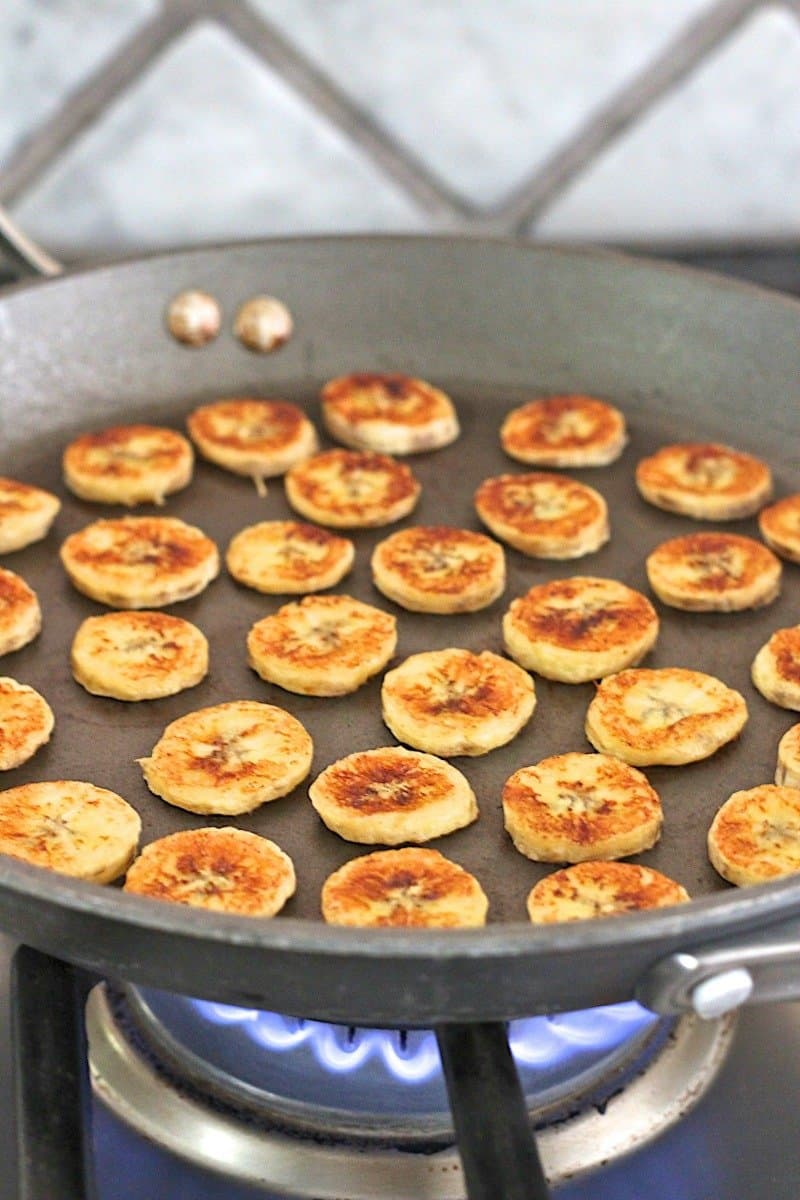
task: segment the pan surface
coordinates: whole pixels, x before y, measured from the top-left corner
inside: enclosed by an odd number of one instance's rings
[[[506,594],[482,613],[446,618],[405,613],[374,590],[369,573],[370,549],[393,528],[355,532],[356,570],[336,588],[396,613],[400,624],[396,661],[413,652],[453,645],[502,651],[500,620],[508,602],[537,582],[572,574],[609,575],[647,592],[644,558],[664,538],[706,526],[649,507],[637,496],[632,473],[638,459],[668,441],[715,439],[761,454],[773,468],[778,496],[800,489],[796,458],[800,368],[800,305],[782,297],[709,277],[603,254],[450,239],[363,238],[271,242],[156,257],[10,291],[0,302],[0,472],[56,490],[65,504],[48,539],[3,560],[38,590],[44,613],[44,632],[32,645],[3,660],[3,672],[41,689],[57,715],[53,741],[20,769],[5,773],[2,786],[49,778],[83,778],[124,795],[143,815],[143,844],[176,829],[231,822],[179,812],[148,792],[134,759],[148,754],[166,724],[183,713],[227,699],[255,698],[283,706],[305,723],[316,743],[312,776],[346,752],[394,742],[380,719],[379,678],[345,699],[298,697],[262,682],[247,667],[243,640],[252,622],[286,602],[241,588],[224,573],[200,596],[172,609],[198,624],[211,641],[211,672],[200,686],[169,699],[130,705],[87,695],[70,677],[67,648],[81,619],[102,609],[71,589],[57,558],[59,542],[91,520],[122,511],[71,498],[59,479],[62,448],[76,432],[145,418],[181,429],[186,412],[202,401],[234,393],[280,396],[300,404],[319,426],[318,392],[325,379],[352,370],[397,370],[427,378],[451,393],[461,417],[463,437],[446,449],[407,460],[424,484],[421,503],[404,524],[446,523],[480,529],[471,498],[483,477],[523,469],[503,456],[496,432],[512,405],[547,391],[580,390],[606,397],[626,411],[632,439],[618,464],[569,473],[600,489],[609,502],[613,539],[597,553],[570,563],[547,563],[509,550]],[[378,1024],[511,1016],[627,998],[644,968],[664,954],[800,912],[800,881],[737,892],[723,884],[706,860],[705,835],[713,814],[732,791],[772,780],[778,739],[796,718],[764,701],[748,681],[751,659],[773,630],[800,620],[800,568],[786,563],[782,597],[768,608],[746,614],[685,614],[659,606],[662,634],[646,665],[694,667],[718,676],[745,694],[751,717],[741,738],[702,764],[646,772],[664,801],[665,827],[658,847],[636,858],[678,879],[698,901],[687,908],[542,931],[525,924],[525,897],[533,883],[551,870],[522,858],[503,831],[499,791],[510,773],[549,754],[588,749],[582,723],[593,688],[536,681],[539,708],[513,743],[482,758],[456,760],[476,790],[482,816],[474,826],[431,844],[478,875],[491,901],[487,929],[456,934],[331,929],[319,919],[319,890],[329,871],[368,848],[344,842],[324,828],[307,800],[306,786],[235,823],[276,840],[296,861],[299,891],[272,923],[217,917],[67,880],[6,859],[0,861],[0,921],[30,943],[122,978],[305,1015]],[[199,461],[193,485],[169,499],[165,512],[201,526],[221,547],[245,524],[291,515],[277,479],[262,500],[247,481]],[[296,335],[278,354],[257,357],[241,347],[229,332],[237,304],[258,291],[279,295],[295,313]],[[163,308],[175,291],[200,286],[218,296],[229,319],[219,338],[202,350],[182,348],[164,331]],[[732,531],[758,535],[751,519],[725,524]]]

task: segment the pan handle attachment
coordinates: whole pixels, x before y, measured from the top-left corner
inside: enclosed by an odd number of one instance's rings
[[[716,1018],[745,1004],[756,1004],[800,999],[800,917],[778,925],[668,956],[650,968],[637,987],[636,997],[645,1007],[662,1014],[693,1012],[705,1019]]]
[[[5,209],[0,206],[0,248],[15,268],[19,269],[26,275],[53,277],[63,273],[63,266],[23,232]]]

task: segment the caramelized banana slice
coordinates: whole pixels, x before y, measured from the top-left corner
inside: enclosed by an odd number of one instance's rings
[[[486,920],[488,901],[477,880],[461,867],[434,850],[416,847],[376,852],[350,861],[333,873],[324,884],[322,891],[322,911],[325,921],[331,924],[357,926],[390,926],[416,928],[446,928],[483,926]]]
[[[61,502],[56,496],[42,489],[4,477],[0,477],[0,553],[5,554],[21,549],[45,537],[61,507]]]
[[[530,919],[535,925],[605,917],[688,902],[690,897],[681,885],[652,868],[614,862],[585,862],[557,871],[537,883],[528,896],[527,906]]]
[[[233,538],[228,548],[226,562],[231,575],[240,583],[266,594],[287,594],[316,592],[336,585],[352,569],[355,553],[352,541],[313,525],[291,521],[266,521],[243,529]]]
[[[627,441],[625,419],[620,411],[602,400],[582,394],[549,395],[527,403],[508,414],[501,427],[500,435],[503,448],[509,456],[527,464],[555,467],[582,467],[607,465],[619,457]]]
[[[776,556],[762,544],[748,537],[718,532],[700,532],[668,540],[657,547],[647,558],[646,567],[649,581],[656,595],[666,604],[683,610],[728,612],[764,606],[774,601],[780,593],[782,567]]]
[[[424,527],[419,526],[404,529],[388,537],[375,547],[371,562],[374,584],[384,595],[410,611],[446,614],[477,611],[491,604],[505,588],[505,555],[501,546],[483,534],[444,526]]]
[[[31,758],[40,747],[48,742],[54,726],[54,714],[44,698],[33,688],[8,677],[0,677],[0,770],[8,770],[19,766]]]
[[[446,446],[459,436],[459,424],[452,401],[445,393],[422,380],[399,374],[356,373],[330,380],[321,393],[323,419],[327,429],[336,440],[349,447],[394,455],[407,455]]]
[[[405,842],[420,843],[449,833],[474,821],[478,815],[476,798],[466,778],[451,765],[436,757],[396,747],[384,747],[352,754],[333,763],[320,774],[308,790],[312,804],[328,828],[348,840],[361,843],[395,845]]]
[[[753,683],[766,699],[784,708],[800,712],[800,624],[776,631],[758,652],[753,662],[751,672]]]
[[[772,477],[767,465],[753,456],[720,444],[691,443],[669,445],[660,449],[655,455],[641,460],[636,470],[636,484],[643,498],[657,507],[703,520],[729,520],[748,516],[756,512],[772,494]]]
[[[36,594],[21,577],[9,570],[0,568],[0,656],[16,651],[33,640],[41,630],[42,621],[40,605]]]
[[[385,455],[369,452],[331,450],[317,455],[293,468],[286,474],[285,485],[288,502],[301,515],[324,526],[347,528],[380,526],[391,523],[407,515],[415,507],[421,491],[421,486],[408,467]]]
[[[101,616],[87,618],[78,629],[71,647],[71,666],[74,678],[90,693],[126,701],[148,700],[175,694],[200,682],[208,671],[208,642],[196,626],[180,618],[160,612],[110,612]]]
[[[254,701],[243,700],[219,704],[187,714],[168,725],[150,756],[139,760],[148,788],[170,804],[192,812],[230,816],[250,812],[264,803],[286,795],[309,774],[314,747],[311,738],[301,723],[284,709]]]
[[[559,560],[579,557],[599,549],[610,537],[607,506],[602,496],[592,488],[561,475],[539,472],[517,475],[503,475],[485,480],[475,493],[475,506],[481,520],[500,539],[528,556]]]
[[[182,435],[170,429],[147,425],[131,425],[114,427],[80,436],[68,445],[63,456],[64,481],[72,492],[84,500],[132,506],[144,502],[163,504],[166,496],[187,486],[191,480],[194,460],[191,445]]]
[[[782,786],[800,788],[800,722],[790,728],[780,740],[778,748],[778,758],[775,776],[775,784]]]
[[[769,784],[734,793],[720,808],[714,818],[708,834],[708,850],[711,863],[723,878],[739,886],[762,883],[800,871],[800,789]]]
[[[282,400],[269,400],[247,397],[235,397],[218,401],[197,408],[187,419],[187,426],[192,440],[203,457],[236,474],[252,478],[260,495],[267,495],[264,479],[282,474],[296,464],[314,454],[318,448],[317,434],[312,424],[298,407]]]
[[[250,832],[230,827],[187,830],[174,833],[148,844],[128,870],[124,886],[124,891],[214,911],[248,916],[269,918],[278,913],[295,890],[296,880],[292,859],[273,842]]]
[[[124,872],[135,855],[141,828],[140,818],[134,809],[116,793],[84,782],[60,781],[30,783],[0,793],[0,852],[50,870],[98,883],[108,883]]]
[[[764,540],[773,550],[784,558],[800,564],[800,492],[784,498],[760,512],[758,518],[759,529]]]

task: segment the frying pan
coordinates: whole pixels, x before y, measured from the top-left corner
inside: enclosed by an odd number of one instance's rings
[[[317,396],[323,380],[355,369],[398,370],[430,379],[455,397],[464,434],[451,448],[410,460],[423,483],[423,501],[409,523],[449,522],[479,528],[469,498],[483,476],[516,469],[500,452],[496,429],[509,407],[540,392],[586,390],[619,403],[631,423],[632,443],[615,467],[575,473],[608,496],[613,534],[608,547],[576,564],[542,563],[510,551],[507,595],[483,613],[447,619],[403,613],[373,591],[368,553],[385,530],[356,533],[357,568],[339,588],[399,613],[399,656],[448,644],[500,650],[500,615],[511,598],[544,579],[575,573],[609,574],[646,589],[643,558],[657,543],[692,523],[645,506],[632,485],[636,458],[669,440],[716,437],[761,455],[774,467],[779,495],[800,487],[796,457],[800,367],[800,304],[782,296],[697,273],[601,252],[453,238],[349,237],[265,241],[161,255],[14,286],[0,298],[0,471],[59,491],[65,505],[49,538],[3,561],[30,581],[42,598],[45,625],[40,639],[2,663],[5,671],[43,690],[57,712],[52,743],[3,781],[4,786],[45,778],[83,778],[119,791],[142,811],[145,842],[171,829],[225,822],[178,813],[148,793],[133,759],[149,752],[168,720],[222,699],[257,697],[286,707],[306,723],[316,742],[314,772],[349,750],[392,742],[380,721],[378,680],[341,702],[292,696],[259,681],[245,665],[243,638],[250,624],[283,601],[246,592],[224,576],[178,610],[206,630],[212,646],[212,674],[196,690],[165,700],[129,705],[86,695],[69,677],[68,646],[80,619],[100,609],[70,589],[56,558],[65,535],[111,510],[69,498],[60,481],[60,451],[76,432],[144,418],[179,427],[199,401],[239,393],[284,396],[318,417]],[[284,914],[269,922],[204,913],[78,882],[4,857],[0,862],[0,925],[24,943],[102,974],[221,1001],[353,1024],[408,1026],[498,1020],[639,998],[666,1012],[689,1006],[697,984],[731,970],[752,1000],[798,993],[792,967],[800,925],[800,878],[739,891],[721,883],[705,859],[705,831],[715,810],[733,790],[771,780],[777,743],[793,716],[766,704],[748,682],[751,657],[774,629],[798,621],[799,568],[787,563],[783,595],[773,607],[750,614],[684,614],[662,609],[662,636],[648,663],[706,669],[745,693],[752,717],[740,741],[699,765],[648,772],[663,799],[667,822],[660,846],[639,858],[678,878],[696,898],[689,906],[538,930],[525,922],[524,895],[545,870],[516,854],[502,830],[499,790],[510,772],[547,754],[588,748],[581,728],[592,689],[536,681],[540,705],[529,726],[511,745],[479,759],[458,761],[476,788],[483,815],[475,826],[433,844],[477,874],[491,898],[491,924],[475,931],[359,930],[325,927],[318,915],[319,885],[331,869],[368,848],[350,846],[322,828],[301,789],[240,822],[279,841],[295,858],[301,887]],[[278,480],[262,501],[247,482],[201,462],[192,487],[170,499],[167,511],[200,525],[221,544],[246,523],[289,514]],[[247,297],[265,291],[283,298],[296,317],[295,338],[270,357],[246,351],[229,332],[234,309]],[[220,337],[202,349],[187,349],[169,337],[162,318],[168,298],[186,287],[202,287],[217,296],[228,319]],[[754,533],[746,520],[729,528]]]

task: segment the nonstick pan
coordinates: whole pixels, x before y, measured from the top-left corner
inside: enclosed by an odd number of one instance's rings
[[[56,490],[64,506],[48,539],[3,560],[37,589],[45,612],[42,636],[3,662],[3,671],[41,689],[57,713],[53,741],[22,768],[5,774],[2,786],[50,778],[83,778],[121,793],[142,812],[144,843],[174,829],[227,822],[175,811],[147,791],[135,759],[149,752],[166,724],[180,714],[221,700],[253,697],[280,704],[305,722],[315,741],[314,773],[350,750],[393,743],[380,718],[379,679],[341,700],[301,698],[262,683],[245,664],[244,637],[251,623],[284,601],[243,590],[224,574],[202,595],[174,608],[204,629],[211,643],[211,675],[196,689],[165,700],[130,705],[87,695],[70,677],[67,648],[81,619],[101,609],[71,589],[56,554],[64,536],[115,509],[77,501],[60,483],[60,452],[76,432],[145,418],[180,428],[189,409],[210,398],[245,393],[288,398],[318,420],[318,392],[325,379],[356,369],[396,370],[428,378],[454,396],[464,433],[452,447],[409,460],[423,483],[422,503],[406,523],[448,523],[480,528],[470,499],[481,478],[520,467],[503,457],[496,434],[503,415],[515,404],[545,391],[581,390],[607,397],[627,413],[632,440],[617,465],[574,473],[608,497],[613,531],[609,546],[572,564],[547,563],[509,551],[506,595],[482,613],[449,618],[407,614],[376,593],[369,576],[370,548],[390,530],[356,532],[357,568],[338,588],[398,613],[400,636],[397,656],[449,645],[501,651],[500,618],[509,601],[539,581],[575,573],[612,576],[647,590],[643,559],[659,541],[697,525],[647,506],[636,493],[632,472],[638,458],[670,440],[717,439],[759,454],[772,465],[779,495],[800,489],[797,430],[800,407],[800,305],[781,296],[708,276],[604,253],[451,238],[364,237],[279,240],[161,255],[13,287],[0,298],[0,472]],[[525,896],[547,869],[519,856],[502,830],[501,784],[517,767],[566,750],[588,750],[582,723],[593,688],[536,681],[539,705],[530,725],[508,746],[479,759],[457,760],[477,791],[482,816],[475,825],[432,844],[477,874],[490,898],[490,924],[483,930],[458,932],[336,929],[319,917],[319,889],[328,872],[367,848],[345,843],[320,825],[303,788],[238,822],[279,842],[295,859],[300,887],[284,913],[270,922],[217,916],[70,880],[5,858],[0,861],[0,925],[26,943],[106,975],[224,1001],[350,1023],[413,1025],[495,1020],[643,997],[659,1008],[681,1007],[688,986],[724,967],[749,964],[758,999],[793,989],[785,945],[800,917],[800,879],[740,891],[723,884],[706,861],[705,834],[714,812],[733,790],[772,780],[778,739],[795,718],[763,700],[749,682],[749,662],[773,630],[800,620],[800,568],[786,563],[783,594],[774,605],[745,615],[687,614],[660,607],[662,635],[647,664],[691,666],[717,675],[745,694],[751,715],[741,739],[702,764],[647,772],[665,803],[665,829],[657,849],[636,858],[677,878],[696,899],[688,906],[617,919],[536,930],[525,921]],[[248,482],[201,462],[191,487],[169,499],[166,512],[199,524],[224,548],[233,532],[257,520],[289,515],[280,480],[262,500]],[[269,357],[243,349],[229,330],[239,303],[263,291],[281,297],[295,314],[296,335]],[[192,350],[172,340],[163,323],[167,300],[187,286],[217,295],[227,318],[219,338]],[[731,530],[756,534],[753,520],[730,523]]]

